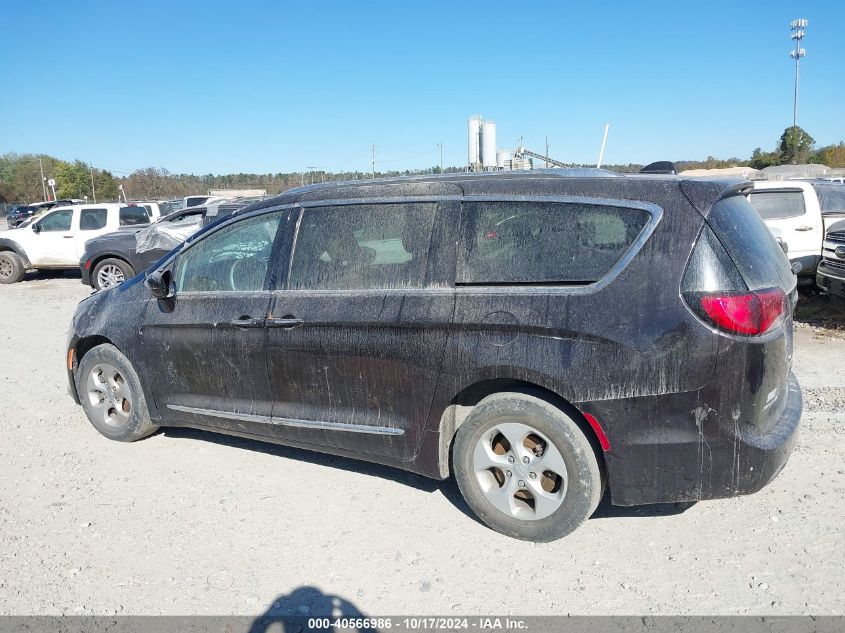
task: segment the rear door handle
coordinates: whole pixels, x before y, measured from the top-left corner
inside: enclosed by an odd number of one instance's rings
[[[74,236],[70,235],[71,236],[63,236],[64,239],[73,239]]]
[[[229,324],[237,328],[259,328],[264,327],[265,323],[265,319],[257,319],[246,316],[241,317],[231,320]]]
[[[273,327],[277,328],[290,329],[301,326],[305,322],[301,319],[288,316],[280,318],[270,318],[266,320],[267,327]]]
[[[813,227],[804,225],[805,226],[800,226],[795,228],[796,231],[808,231],[812,230]]]

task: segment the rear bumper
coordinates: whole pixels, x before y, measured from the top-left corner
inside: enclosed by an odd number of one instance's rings
[[[796,439],[802,411],[802,398],[797,379],[790,373],[787,385],[786,403],[780,415],[762,431],[740,420],[733,420],[728,411],[716,411],[696,401],[694,393],[674,394],[638,399],[624,403],[609,404],[593,403],[587,410],[594,413],[599,420],[625,420],[629,429],[607,428],[612,450],[604,454],[612,503],[624,506],[732,497],[757,492],[773,480],[786,464]]]

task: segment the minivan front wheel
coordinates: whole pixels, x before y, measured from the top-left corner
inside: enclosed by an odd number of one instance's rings
[[[453,446],[453,461],[456,480],[467,503],[481,520],[492,529],[519,539],[542,542],[554,540],[572,532],[591,515],[599,503],[602,492],[601,472],[591,444],[578,425],[560,409],[534,396],[520,393],[502,393],[489,396],[476,405],[457,432]]]
[[[93,348],[84,355],[80,361],[75,377],[77,390],[83,408],[90,422],[102,435],[117,441],[134,441],[150,435],[157,429],[150,419],[143,392],[137,374],[128,359],[116,348],[108,343]]]

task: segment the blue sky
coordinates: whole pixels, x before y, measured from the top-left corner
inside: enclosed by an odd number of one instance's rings
[[[370,2],[360,3],[169,1],[131,2],[40,2],[5,0],[0,68],[5,96],[0,103],[0,152],[43,152],[124,173],[150,165],[188,173],[273,172],[301,171],[310,165],[324,170],[370,169],[370,144],[376,144],[379,169],[428,167],[440,161],[435,145],[442,140],[446,165],[466,163],[466,118],[477,113],[497,122],[499,147],[513,147],[520,136],[528,147],[542,152],[548,134],[551,156],[567,161],[590,162],[596,159],[604,123],[611,123],[605,161],[611,163],[749,155],[756,146],[772,150],[784,127],[791,124],[793,79],[788,23],[799,16],[809,19],[801,77],[799,122],[822,146],[845,138],[845,2],[673,2],[543,3]]]

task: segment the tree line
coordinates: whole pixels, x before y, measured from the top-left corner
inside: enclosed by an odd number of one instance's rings
[[[0,202],[33,202],[43,199],[45,188],[50,198],[53,190],[41,181],[42,165],[45,179],[55,179],[55,194],[60,199],[68,198],[107,201],[118,200],[121,185],[128,199],[147,200],[160,200],[205,193],[211,189],[264,189],[272,195],[294,187],[315,182],[351,180],[372,177],[372,172],[355,171],[335,172],[320,171],[256,174],[243,173],[220,175],[174,174],[163,168],[150,167],[138,170],[124,177],[117,177],[107,170],[94,168],[79,160],[69,162],[47,155],[8,153],[0,156]],[[746,166],[761,169],[771,165],[817,163],[834,168],[845,168],[845,142],[816,148],[814,139],[798,126],[786,128],[772,152],[756,148],[749,159],[732,158],[720,159],[710,156],[704,160],[682,160],[674,162],[678,170]],[[436,174],[441,172],[439,165],[423,169],[396,171],[376,171],[375,177]],[[608,169],[623,173],[634,173],[643,167],[639,163],[604,165]],[[447,167],[443,173],[464,172],[464,167]],[[589,167],[593,165],[575,165]]]

